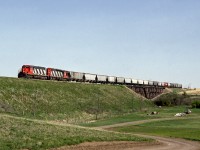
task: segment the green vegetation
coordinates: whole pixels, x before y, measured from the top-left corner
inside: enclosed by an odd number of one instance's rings
[[[180,95],[181,88],[180,90],[176,89],[178,90],[173,90],[173,92],[165,94],[156,99],[154,102],[157,106],[175,106],[186,105],[191,106],[193,101],[200,101],[200,97],[197,95],[193,96],[195,95],[188,95],[186,91],[181,92],[181,93]]]
[[[120,116],[110,118],[106,118],[101,120],[98,120],[94,122],[84,123],[80,124],[81,126],[90,127],[96,127],[100,126],[109,125],[120,123],[136,121],[143,120],[149,120],[159,118],[174,118],[174,116],[176,113],[180,113],[185,112],[188,108],[188,106],[176,106],[172,107],[164,107],[160,108],[156,107],[153,107],[143,112],[137,112],[129,114],[127,114]],[[198,117],[200,113],[200,110],[196,109],[192,109],[192,114],[188,115],[190,116],[185,116],[185,118],[194,117]],[[149,114],[154,111],[160,113],[156,115],[146,115]]]
[[[183,92],[183,93],[187,90],[179,88],[178,88],[174,88],[173,87],[172,92],[177,93]]]
[[[159,108],[155,110],[159,112],[158,116],[160,116],[160,118],[168,118],[172,117],[177,113],[181,113],[185,112],[189,107],[190,109],[190,107],[183,105],[182,106],[166,107],[162,107],[160,110]],[[187,118],[194,117],[198,117],[200,114],[200,110],[198,109],[191,109],[192,111],[192,113],[184,117],[189,117]]]
[[[4,150],[29,149],[35,150],[51,148],[64,146],[65,145],[69,145],[78,144],[83,142],[102,141],[151,141],[150,139],[142,138],[131,135],[116,133],[101,131],[94,130],[69,126],[65,126],[50,124],[41,121],[41,123],[38,121],[32,121],[24,119],[20,119],[17,117],[8,117],[0,115],[0,149]]]
[[[157,99],[155,100],[155,104],[159,106],[171,106],[182,105],[183,100],[184,96],[182,95],[180,95],[176,92],[170,92],[172,93],[168,93],[161,96]]]
[[[179,120],[160,121],[155,122],[147,123],[139,125],[116,128],[116,131],[132,133],[140,133],[153,135],[164,136],[170,137],[181,138],[192,140],[200,141],[200,122],[199,118],[197,119],[191,119],[187,118],[189,119]]]
[[[118,117],[102,120],[100,120],[94,123],[84,124],[82,125],[86,126],[95,127],[99,126],[115,124],[118,123],[135,121],[140,120],[149,120],[157,118],[170,118],[173,120],[161,121],[156,121],[152,120],[152,122],[138,125],[127,126],[123,127],[116,128],[112,129],[121,132],[134,133],[138,133],[154,135],[172,137],[183,138],[191,140],[196,140],[200,141],[200,109],[191,109],[192,113],[183,117],[179,118],[173,116],[177,113],[181,113],[187,110],[188,106],[176,106],[174,107],[170,107],[154,108],[154,110],[160,113],[158,115],[148,116],[144,112],[129,114],[130,115],[125,115],[122,117]]]
[[[193,101],[192,103],[192,107],[195,108],[200,108],[200,101]]]
[[[142,113],[141,111],[140,113],[136,113],[128,114],[120,116],[109,118],[107,118],[102,120],[94,121],[96,122],[84,123],[80,124],[81,126],[90,127],[95,127],[107,125],[111,125],[119,123],[130,122],[134,121],[143,120],[151,119],[160,118],[160,116],[147,116],[144,112]]]
[[[142,100],[134,95],[135,94],[123,86],[104,85],[92,84],[75,83],[63,82],[52,81],[30,80],[25,79],[5,78],[0,78],[0,112],[13,114],[14,115],[35,118],[39,119],[64,120],[69,123],[75,123],[86,122],[92,120],[119,115],[136,111],[141,110],[148,107],[152,107],[153,105],[150,101],[146,100]]]
[[[74,123],[89,127],[94,127],[141,120],[148,120],[158,118],[174,118],[173,116],[177,113],[186,111],[185,110],[190,106],[176,106],[185,104],[182,100],[191,100],[189,105],[192,103],[191,97],[184,93],[181,95],[176,93],[177,91],[162,96],[155,102],[160,102],[164,105],[177,107],[164,107],[160,108],[155,106],[151,101],[140,98],[124,86],[122,86],[75,83],[65,82],[49,81],[33,80],[10,78],[0,78],[0,134],[0,149],[45,149],[67,145],[79,144],[83,142],[98,141],[152,141],[144,138],[140,138],[127,134],[120,134],[112,132],[99,131],[80,127],[74,127],[67,124],[68,123]],[[192,114],[184,117],[184,120],[158,121],[139,125],[120,128],[115,129],[115,130],[124,132],[143,133],[184,138],[195,140],[200,140],[200,130],[199,128],[200,122],[192,117],[198,117],[200,113],[200,109],[196,109],[192,109]],[[159,115],[147,115],[153,111],[159,112]],[[6,114],[13,117],[7,117],[1,114]],[[196,108],[198,103],[194,103]]]

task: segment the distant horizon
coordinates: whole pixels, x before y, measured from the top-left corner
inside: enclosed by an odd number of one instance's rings
[[[51,0],[40,0],[30,1],[22,0],[18,1],[12,0],[0,1],[0,48],[1,52],[0,59],[1,60],[0,67],[1,71],[0,76],[16,77],[20,67],[25,64],[35,65],[75,71],[127,77],[145,80],[153,80],[163,82],[179,83],[186,87],[190,86],[196,88],[200,87],[199,76],[200,72],[199,68],[200,64],[200,28],[200,1],[194,0],[169,0],[165,1],[155,0],[150,1],[148,0],[128,0],[124,1],[120,0],[98,0],[94,1],[90,0],[61,0],[57,1]]]

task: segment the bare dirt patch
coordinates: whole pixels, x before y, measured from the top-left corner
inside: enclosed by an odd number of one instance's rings
[[[174,139],[153,136],[149,136],[137,134],[139,136],[147,137],[152,138],[156,140],[156,142],[150,142],[152,143],[144,142],[121,142],[117,141],[113,142],[88,142],[73,146],[66,146],[58,148],[50,149],[51,150],[200,150],[200,143],[198,142],[189,141],[181,139]]]

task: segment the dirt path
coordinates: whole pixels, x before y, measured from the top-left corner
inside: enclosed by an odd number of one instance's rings
[[[200,142],[195,142],[181,139],[169,138],[165,138],[161,137],[144,135],[140,134],[135,134],[133,135],[144,137],[151,138],[156,140],[156,142],[149,142],[151,143],[143,142],[127,142],[123,141],[105,142],[88,142],[73,146],[65,146],[60,148],[50,149],[51,150],[200,150]],[[141,124],[147,122],[157,121],[166,120],[173,120],[173,118],[163,118],[165,119],[156,119],[137,121],[133,122],[123,123],[107,126],[98,127],[93,129],[99,130],[103,130],[115,127],[123,126],[128,125],[132,125]],[[45,121],[34,119],[28,119],[26,118],[13,116],[5,114],[0,114],[1,116],[18,119],[21,120],[28,120],[33,121],[39,123],[45,123],[54,125],[65,126],[75,126],[73,125],[65,124],[61,123],[57,123],[49,121]],[[83,128],[87,128],[78,126],[76,127]],[[107,131],[110,132],[114,132],[112,131]],[[176,118],[174,118],[174,119],[178,119]]]
[[[133,134],[135,135],[143,137],[151,138],[156,140],[156,142],[154,143],[147,143],[139,142],[141,143],[133,142],[100,142],[84,143],[79,145],[73,146],[63,147],[55,150],[102,150],[200,150],[200,142],[188,141],[188,140],[173,138],[167,138],[155,136],[146,135],[138,134]],[[102,126],[100,127],[95,127],[95,129],[102,130],[118,127],[130,125],[136,125],[145,123],[150,122],[161,121],[168,120],[185,119],[189,119],[187,118],[179,118],[173,117],[175,118],[163,118],[147,120],[143,120],[131,122],[121,123],[113,125]],[[192,117],[195,118],[200,118],[198,117]]]
[[[150,144],[145,144],[139,145],[135,144],[135,146],[133,143],[132,147],[123,148],[123,150],[200,150],[200,142],[188,141],[188,140],[173,138],[167,138],[155,136],[146,135],[138,134],[133,134],[135,135],[143,137],[151,138],[156,140],[157,142],[157,143]],[[97,128],[100,129],[110,129],[110,128],[126,126],[131,125],[137,125],[150,122],[161,121],[169,120],[184,119],[189,119],[187,118],[179,118],[173,117],[175,118],[162,118],[147,120],[143,120],[131,122],[121,123],[112,125],[102,126]],[[194,118],[200,118],[198,117],[191,117]],[[131,145],[129,144],[128,144],[129,146]]]
[[[198,142],[190,141],[182,139],[172,138],[167,138],[155,136],[151,136],[138,134],[135,134],[135,135],[143,137],[146,137],[154,139],[160,143],[162,143],[162,145],[156,145],[148,146],[148,148],[146,149],[147,148],[143,148],[141,149],[147,150],[147,149],[150,150],[200,150],[200,143]]]
[[[133,135],[144,137],[151,138],[156,140],[157,141],[152,143],[140,142],[122,142],[118,141],[110,142],[88,142],[73,146],[65,146],[60,148],[52,149],[50,150],[200,150],[200,142],[188,141],[188,140],[173,138],[166,138],[162,137],[145,135],[139,134],[135,134]],[[173,117],[175,118],[162,118],[158,119],[144,120],[131,122],[121,123],[113,125],[102,126],[97,128],[97,127],[94,129],[102,130],[109,129],[115,127],[125,126],[130,125],[136,125],[145,123],[149,122],[160,121],[168,120],[183,119],[188,119],[186,118],[177,118]],[[192,117],[195,118],[200,118],[200,117]],[[113,131],[108,130],[111,132]]]
[[[175,120],[181,119],[179,120],[184,119],[189,119],[184,117],[181,118],[173,117],[171,118],[158,118],[156,119],[142,120],[130,122],[120,123],[112,125],[107,125],[98,127],[94,127],[94,128],[99,129],[107,129],[117,127],[119,127],[133,125],[137,125],[145,123],[160,121]],[[190,119],[196,118],[200,118],[200,117],[190,117]]]
[[[136,142],[122,142],[118,141],[110,142],[88,142],[73,146],[65,146],[60,148],[50,149],[51,150],[200,150],[200,143],[189,141],[181,139],[172,139],[159,137],[153,136],[149,136],[137,134],[139,136],[147,137],[152,138],[156,140],[157,141],[152,143]]]

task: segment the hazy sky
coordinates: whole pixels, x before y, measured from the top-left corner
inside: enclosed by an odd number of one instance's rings
[[[24,64],[29,64],[47,67],[52,67],[69,70],[94,73],[129,77],[133,77],[137,79],[142,79],[183,83],[184,86],[192,85],[192,87],[200,87],[200,0],[0,0],[0,76],[8,76],[17,77],[18,69]]]

